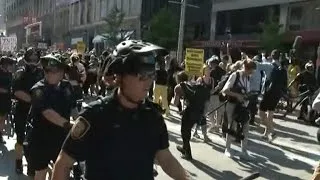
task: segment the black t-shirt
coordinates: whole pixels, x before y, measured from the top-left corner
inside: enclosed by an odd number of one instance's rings
[[[8,91],[8,93],[1,93],[0,91],[0,101],[6,101],[10,100],[10,94],[12,82],[12,73],[3,71],[4,70],[0,69],[0,88],[2,88]]]
[[[75,104],[76,104],[76,100],[73,96],[73,92],[71,84],[68,81],[62,80],[58,86],[49,85],[43,80],[41,80],[32,87],[31,92],[32,102],[31,100],[32,106],[32,115],[33,119],[32,123],[33,127],[33,135],[32,139],[37,139],[40,144],[41,139],[49,143],[48,139],[60,141],[59,145],[62,145],[63,141],[68,133],[65,130],[65,129],[52,123],[43,116],[42,113],[44,110],[51,109],[58,113],[61,116],[68,120],[70,119],[71,111]]]
[[[156,79],[155,83],[159,85],[167,85],[168,74],[166,70],[157,70],[156,73]]]
[[[168,134],[165,122],[158,109],[155,108],[156,105],[148,101],[137,110],[132,110],[124,109],[119,103],[113,94],[104,101],[99,100],[90,104],[81,114],[62,147],[63,151],[76,160],[86,161],[86,179],[91,180],[109,179],[112,180],[137,179],[149,180],[153,179],[153,165],[155,156],[157,151],[169,148]],[[77,133],[74,129],[82,129],[79,127],[83,127],[81,133]]]
[[[271,73],[270,80],[270,84],[266,91],[269,92],[275,93],[275,95],[277,95],[281,96],[282,93],[286,93],[287,89],[287,84],[288,80],[287,75],[287,71],[284,69],[274,64],[274,67]]]
[[[210,75],[214,80],[214,87],[216,87],[216,86],[224,75],[226,74],[226,71],[221,68],[222,67],[217,66],[214,70],[211,71]]]

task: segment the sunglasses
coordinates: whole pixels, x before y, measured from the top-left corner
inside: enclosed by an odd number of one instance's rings
[[[46,72],[57,73],[62,72],[65,70],[63,68],[55,66],[50,66],[52,67],[48,66],[50,67],[45,67],[44,70]]]
[[[154,71],[142,71],[136,74],[138,76],[140,81],[153,80],[154,80],[156,76],[156,72]]]

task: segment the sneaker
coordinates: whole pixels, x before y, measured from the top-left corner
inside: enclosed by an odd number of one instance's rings
[[[268,136],[266,135],[261,135],[261,139],[265,141],[268,141]]]
[[[17,174],[22,174],[23,172],[23,167],[22,160],[21,159],[17,159],[16,161],[15,168]]]
[[[243,151],[242,153],[241,151],[240,158],[241,160],[245,160],[248,161],[252,160],[251,156],[249,155],[247,151]]]
[[[184,151],[183,147],[178,145],[177,147],[176,145],[176,148],[180,153],[185,154],[185,149]]]
[[[276,133],[270,133],[267,138],[268,140],[268,142],[272,142],[276,137]]]
[[[196,132],[195,134],[194,132],[193,137],[200,139],[200,137]]]
[[[226,157],[227,156],[228,158],[232,158],[232,154],[231,154],[230,150],[226,149],[224,153]]]
[[[192,156],[186,155],[187,154],[182,154],[181,157],[182,158],[189,161],[193,160]]]

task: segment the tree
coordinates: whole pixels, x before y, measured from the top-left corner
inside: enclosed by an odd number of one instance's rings
[[[264,23],[261,24],[262,32],[259,37],[261,47],[268,52],[272,51],[274,49],[279,48],[277,49],[281,48],[281,44],[284,37],[284,33],[280,32],[281,29],[283,25],[279,25],[279,24],[277,21],[273,20],[270,19]]]
[[[106,37],[111,45],[116,45],[122,41],[123,40],[122,37],[119,37],[119,33],[122,31],[120,29],[124,19],[125,14],[116,6],[114,6],[111,11],[109,15],[103,20],[105,20],[107,24],[105,32],[108,34],[107,37]]]
[[[174,13],[170,10],[166,8],[162,8],[158,13],[153,16],[152,20],[148,23],[149,27],[148,31],[144,33],[144,39],[148,41],[169,49],[171,49],[176,48],[177,44],[179,28],[179,21],[175,13]]]

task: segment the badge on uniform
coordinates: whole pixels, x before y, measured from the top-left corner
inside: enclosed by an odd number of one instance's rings
[[[39,98],[40,97],[43,95],[43,91],[40,89],[36,89],[34,92],[35,97]]]
[[[72,128],[71,129],[71,133],[70,135],[72,139],[77,140],[78,140],[85,136],[86,134],[89,130],[91,126],[89,122],[84,118],[80,116],[79,116],[76,121]]]

